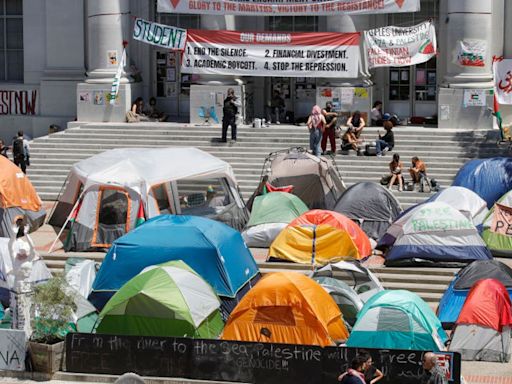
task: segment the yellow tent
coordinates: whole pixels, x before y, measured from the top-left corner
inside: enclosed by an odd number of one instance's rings
[[[297,263],[317,265],[322,265],[348,259],[360,259],[361,257],[358,249],[352,238],[346,230],[337,228],[330,225],[322,224],[320,225],[290,225],[283,229],[271,245],[268,254],[268,260],[275,259],[290,261]]]
[[[348,332],[344,324],[340,310],[330,295],[318,284],[307,276],[293,272],[280,272],[266,275],[243,298],[231,314],[223,332],[222,339],[244,341],[315,345],[323,346],[332,345],[337,341],[345,341],[348,337]]]

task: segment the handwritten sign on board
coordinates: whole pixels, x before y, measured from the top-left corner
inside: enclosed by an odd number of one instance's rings
[[[123,336],[75,333],[66,335],[66,367],[69,372],[86,373],[121,374],[129,370],[143,376],[180,377],[201,380],[243,382],[274,384],[295,384],[307,378],[308,384],[336,383],[336,377],[345,370],[358,352],[357,348],[333,347],[322,348],[315,346],[197,339]],[[380,383],[395,384],[416,384],[423,372],[421,362],[424,351],[387,350],[369,349],[377,368],[384,372],[386,376]],[[451,359],[452,377],[451,383],[460,384],[460,355],[455,353]]]
[[[4,370],[25,371],[26,340],[25,332],[21,330],[0,329],[0,371]]]

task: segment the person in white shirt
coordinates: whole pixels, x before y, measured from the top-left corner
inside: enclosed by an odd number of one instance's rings
[[[370,113],[371,123],[372,126],[382,126],[383,124],[383,118],[382,111],[383,103],[379,100],[374,103]]]

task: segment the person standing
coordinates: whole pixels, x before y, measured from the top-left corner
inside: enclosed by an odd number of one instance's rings
[[[24,138],[24,134],[22,130],[19,130],[17,136],[13,141],[12,147],[13,155],[13,160],[16,165],[21,168],[22,172],[26,174],[26,167],[30,165],[30,151],[28,141]]]
[[[272,99],[270,101],[270,105],[268,108],[267,116],[267,120],[269,124],[272,122],[272,113],[275,117],[275,123],[280,125],[280,118],[285,108],[285,102],[281,95],[279,90],[275,89],[273,93]]]
[[[423,357],[423,366],[424,372],[420,380],[420,384],[447,384],[448,382],[446,377],[437,363],[437,358],[435,354],[431,352],[426,352]]]
[[[4,145],[6,144],[4,142],[1,138],[0,141],[0,155],[5,157],[8,158],[7,152],[9,149],[9,147]]]
[[[365,377],[366,384],[374,384],[381,380],[385,375],[377,368],[373,364],[373,360],[371,356],[368,351],[363,350],[359,350],[359,355],[363,356],[366,360],[365,367],[363,372]]]
[[[393,128],[393,123],[389,121],[384,121],[384,128],[386,132],[384,136],[379,135],[379,139],[376,142],[376,148],[377,156],[380,157],[386,152],[393,149],[394,145],[394,134],[392,130]]]
[[[326,123],[325,117],[322,114],[321,108],[317,105],[315,105],[312,110],[311,114],[308,119],[307,124],[309,130],[310,136],[310,148],[315,156],[319,157],[321,154],[321,142]]]
[[[342,384],[366,384],[365,379],[364,372],[366,365],[366,357],[359,354],[351,361],[351,367],[344,373],[338,376],[338,381]]]
[[[232,142],[236,142],[237,134],[236,117],[240,103],[235,95],[234,89],[230,87],[227,91],[227,96],[224,101],[223,106],[223,112],[222,135],[221,142],[226,143],[227,141],[227,131],[229,126],[231,126],[231,138]]]
[[[326,123],[324,133],[322,136],[321,147],[323,153],[326,153],[327,139],[329,138],[331,149],[331,154],[336,154],[336,145],[335,132],[337,120],[337,113],[333,111],[333,107],[332,102],[326,102],[326,107],[322,111],[323,116],[325,117]]]

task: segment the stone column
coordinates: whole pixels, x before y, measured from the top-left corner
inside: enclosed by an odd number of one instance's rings
[[[87,36],[86,44],[87,56],[87,78],[85,82],[79,85],[77,98],[78,106],[78,121],[125,121],[126,111],[130,108],[132,99],[140,95],[140,84],[134,86],[124,70],[121,78],[118,96],[115,105],[110,105],[107,98],[122,55],[124,40],[130,41],[132,22],[130,16],[130,0],[86,0],[86,14]],[[112,56],[117,56],[117,63],[109,61]],[[86,94],[89,101],[83,100]]]
[[[504,27],[503,22],[504,4],[502,0],[442,0],[442,7],[447,13],[442,15],[440,23],[446,23],[442,30],[444,34],[439,38],[444,40],[442,46],[447,50],[440,53],[446,56],[443,62],[445,69],[444,82],[439,91],[439,127],[448,128],[491,128],[494,122],[491,115],[492,107],[492,96],[489,91],[493,88],[492,63],[492,55],[501,55],[503,47],[503,39]],[[466,46],[471,47],[471,44],[478,44],[485,49],[483,56],[484,66],[461,65],[459,58],[461,51],[461,42],[466,42]],[[485,89],[487,94],[485,107],[463,107],[464,89]]]

